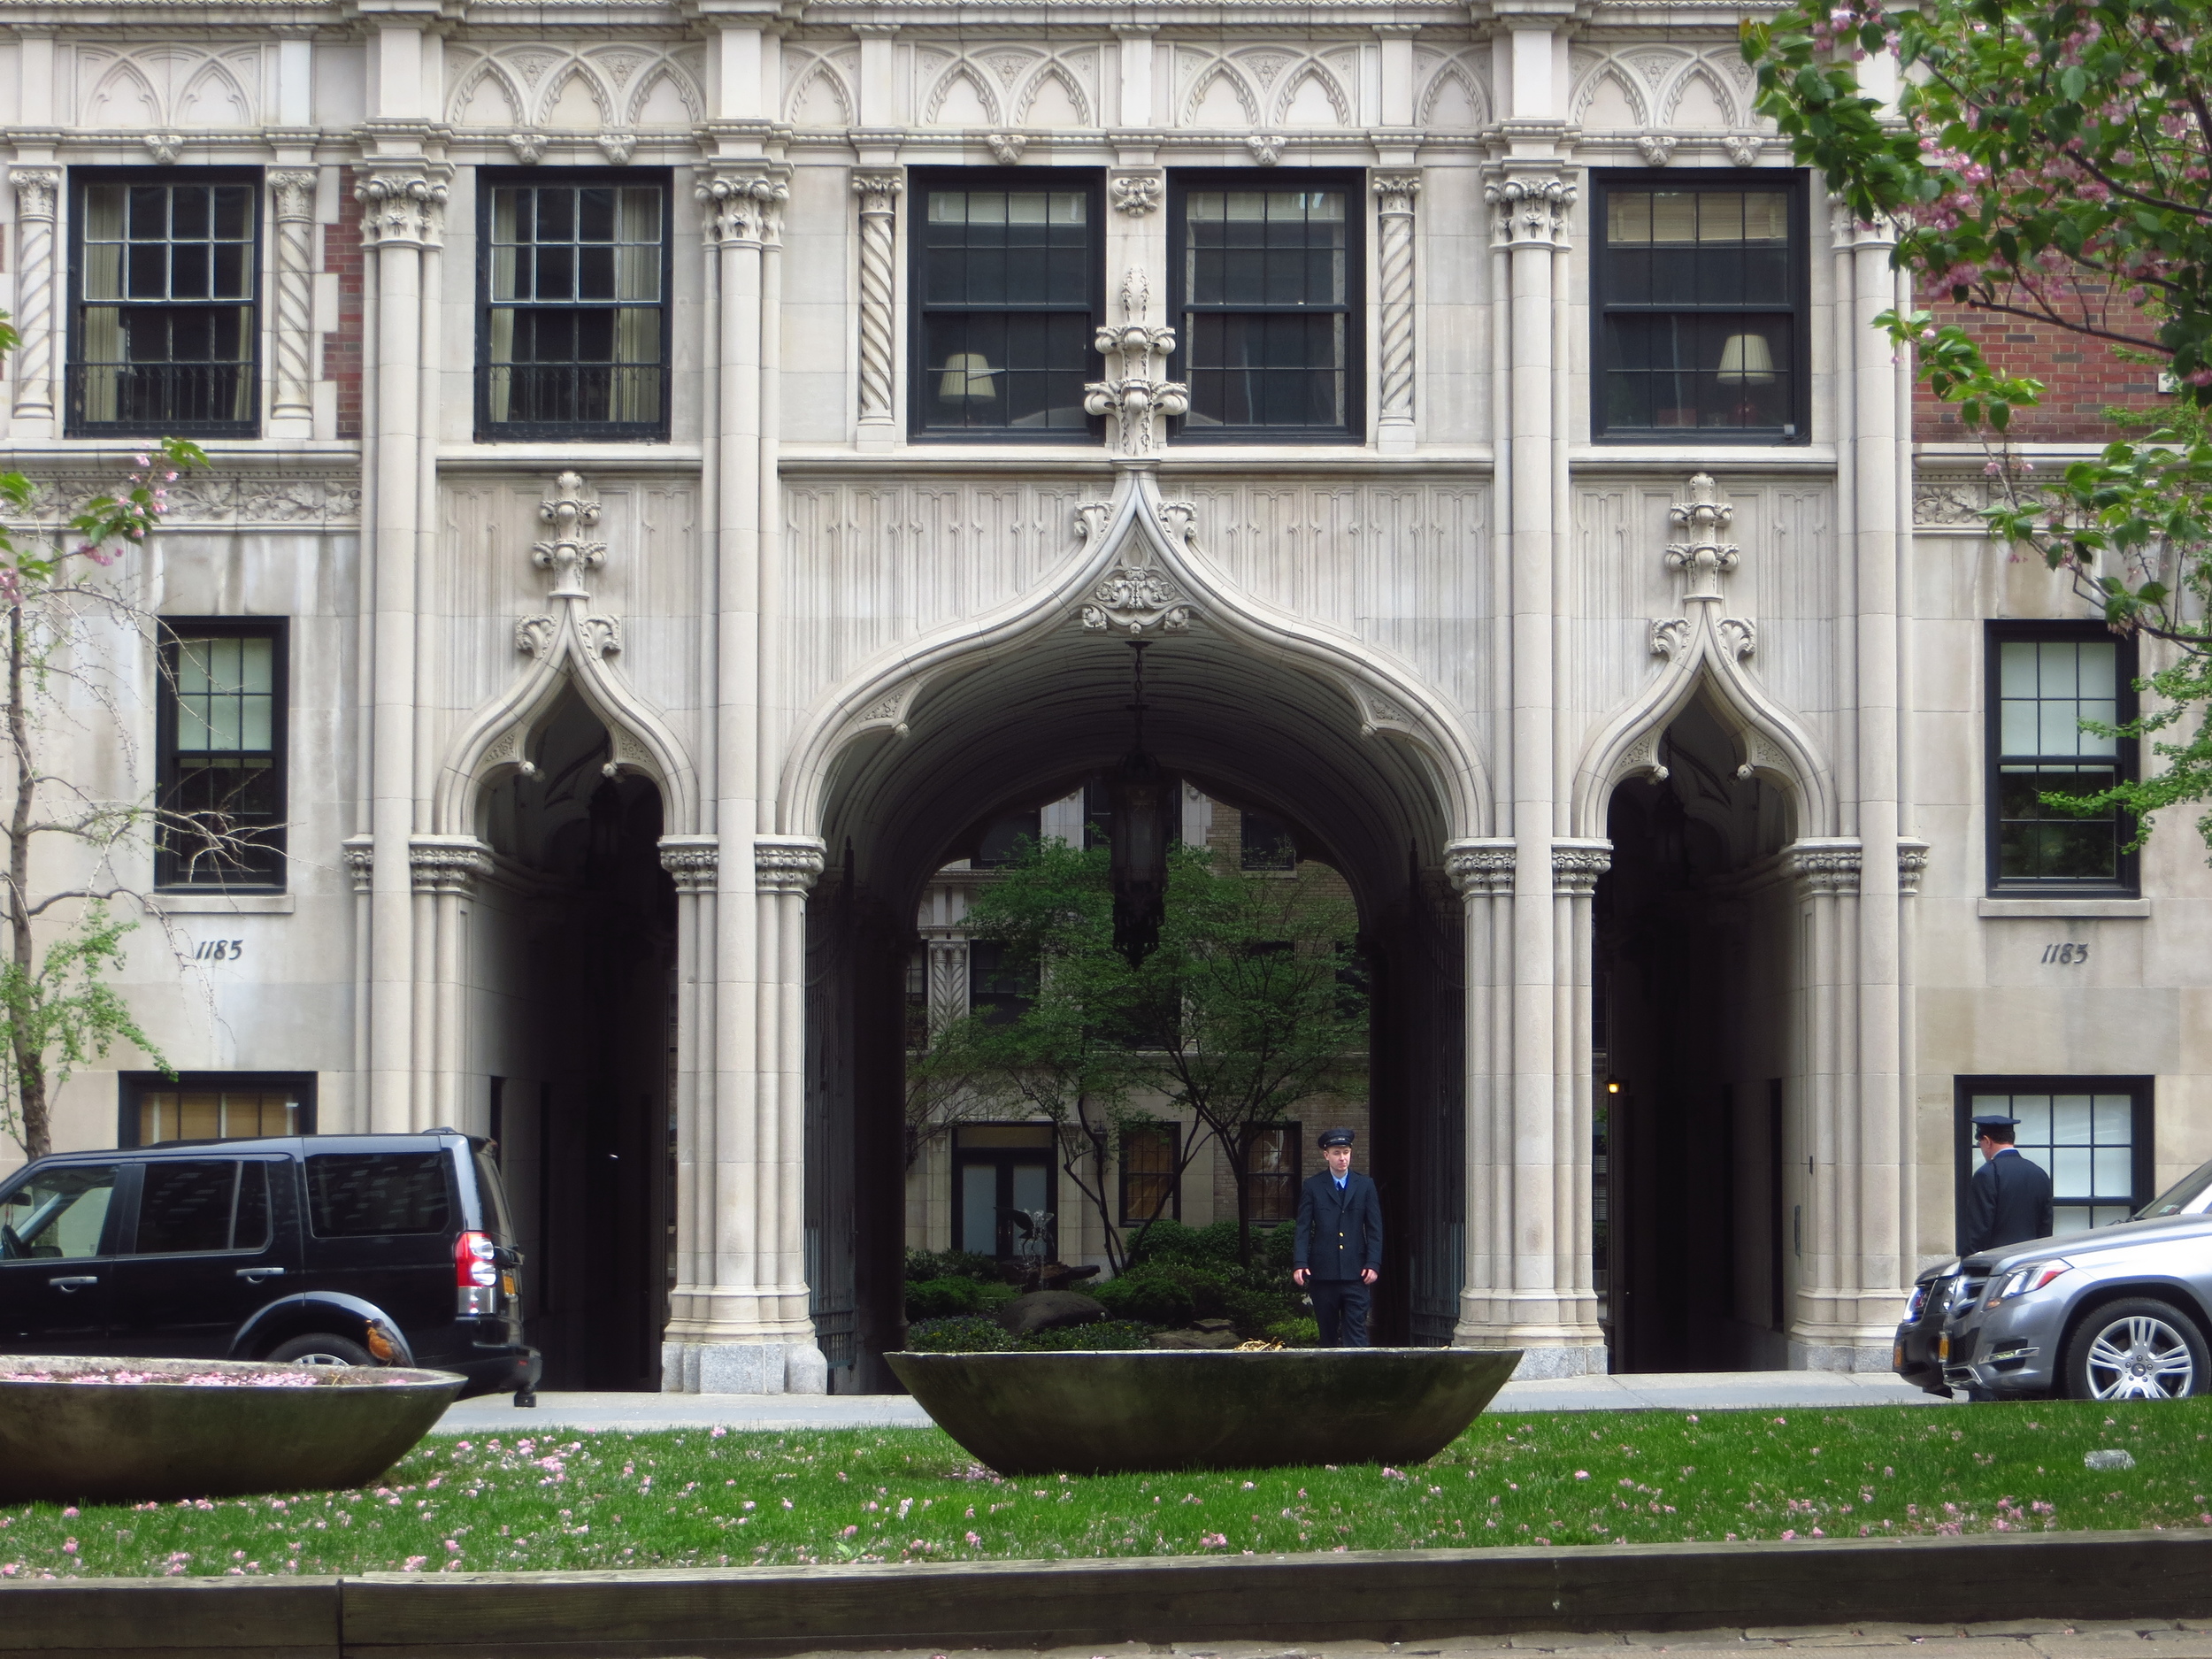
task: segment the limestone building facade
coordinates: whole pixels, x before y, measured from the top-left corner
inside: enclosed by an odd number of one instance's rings
[[[1733,6],[1688,0],[0,0],[1,285],[22,341],[0,381],[6,457],[62,501],[105,484],[155,433],[194,435],[213,457],[124,576],[164,627],[113,649],[135,696],[132,743],[86,737],[75,774],[119,799],[210,788],[246,815],[267,855],[224,870],[149,845],[128,991],[179,1079],[124,1056],[68,1083],[58,1133],[72,1148],[288,1124],[329,1133],[451,1125],[500,1140],[552,1385],[753,1392],[880,1386],[908,1227],[899,1088],[910,958],[993,822],[1065,800],[1126,748],[1127,641],[1149,641],[1150,741],[1190,796],[1278,819],[1353,890],[1375,986],[1371,1156],[1395,1217],[1385,1327],[1398,1339],[1523,1348],[1529,1372],[1763,1364],[1878,1369],[1914,1271],[1951,1249],[1968,1102],[2002,1095],[2056,1172],[2069,1225],[2105,1219],[2208,1156],[2207,873],[2185,826],[2129,853],[2124,826],[2049,822],[2037,793],[2139,763],[2078,724],[2125,709],[2139,662],[2053,580],[1981,539],[1981,456],[1916,425],[1909,369],[1869,325],[1901,298],[1885,230],[1841,219],[1753,113]]]

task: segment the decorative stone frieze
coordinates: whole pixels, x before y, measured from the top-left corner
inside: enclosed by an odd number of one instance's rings
[[[895,205],[903,188],[903,174],[898,172],[862,172],[854,173],[850,186],[859,203],[859,418],[864,423],[895,424],[894,388]]]
[[[275,227],[274,392],[270,413],[274,420],[311,421],[313,370],[312,291],[312,244],[318,173],[312,168],[272,170],[266,176]]]
[[[1586,840],[1554,841],[1552,857],[1555,894],[1559,896],[1585,896],[1593,893],[1598,879],[1611,869],[1610,841]]]
[[[1445,871],[1455,889],[1466,896],[1502,896],[1511,893],[1517,870],[1517,852],[1513,842],[1502,840],[1452,841],[1446,849]]]
[[[355,186],[355,196],[362,204],[361,238],[364,248],[441,247],[449,192],[442,173],[423,170],[375,172]]]
[[[781,211],[788,197],[788,186],[782,178],[764,170],[717,173],[703,178],[695,186],[695,196],[703,206],[704,241],[710,248],[767,245],[780,242]]]
[[[1174,582],[1160,571],[1148,567],[1120,565],[1110,571],[1079,610],[1081,625],[1087,631],[1120,633],[1136,637],[1155,627],[1166,634],[1187,632],[1193,616]]]
[[[1492,182],[1485,186],[1485,196],[1495,213],[1494,239],[1501,245],[1566,247],[1570,212],[1578,193],[1575,185],[1557,177],[1518,176]]]
[[[818,837],[759,836],[754,841],[756,884],[763,891],[803,894],[813,887],[826,866],[826,846]]]
[[[1855,840],[1838,839],[1801,840],[1783,849],[1784,866],[1802,894],[1808,896],[1840,896],[1858,894],[1862,867],[1862,848]]]
[[[1165,363],[1178,343],[1172,328],[1148,323],[1149,286],[1141,268],[1132,267],[1125,277],[1120,293],[1124,321],[1097,330],[1094,345],[1107,359],[1110,379],[1086,385],[1085,408],[1090,415],[1111,417],[1109,443],[1125,457],[1150,457],[1160,448],[1159,417],[1183,415],[1189,407],[1188,386],[1164,379]]]
[[[357,476],[303,476],[292,472],[261,475],[194,471],[166,485],[168,510],[164,516],[164,528],[255,528],[309,530],[353,526],[358,523],[362,488]],[[113,495],[120,476],[111,469],[92,473],[74,465],[67,472],[44,472],[34,488],[27,515],[8,514],[9,521],[51,524],[75,517],[96,495]]]
[[[472,840],[419,837],[409,842],[409,862],[413,890],[419,894],[450,895],[465,897],[472,895],[478,879],[493,873],[494,866],[488,849]]]
[[[1164,194],[1164,177],[1158,172],[1116,173],[1110,178],[1109,191],[1112,205],[1116,211],[1134,219],[1148,215],[1161,206]]]
[[[712,836],[664,836],[658,846],[660,865],[671,876],[679,893],[697,894],[714,890],[718,876],[718,841]]]
[[[56,272],[54,258],[54,236],[61,171],[48,167],[18,167],[8,173],[16,198],[18,273],[14,324],[19,339],[12,373],[15,381],[13,411],[19,418],[50,418],[53,412],[52,393]]]

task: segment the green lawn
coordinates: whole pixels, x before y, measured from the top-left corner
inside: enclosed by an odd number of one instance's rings
[[[76,1509],[42,1503],[0,1512],[0,1578],[528,1570],[1260,1553],[1500,1545],[1747,1540],[2212,1525],[2212,1400],[2115,1407],[2074,1403],[1710,1413],[1591,1413],[1488,1417],[1429,1465],[1405,1471],[1354,1465],[1227,1473],[999,1480],[933,1429],[771,1434],[684,1432],[431,1439],[371,1491]],[[2085,1451],[2116,1444],[2133,1453],[2134,1469],[2096,1473],[2082,1467]]]

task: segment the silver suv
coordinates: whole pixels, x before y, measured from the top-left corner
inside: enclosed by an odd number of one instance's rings
[[[1983,1251],[1924,1276],[1898,1336],[1898,1369],[1914,1381],[1934,1381],[1913,1372],[1934,1370],[1946,1388],[1964,1389],[1973,1399],[2060,1394],[2084,1399],[2168,1399],[2212,1392],[2212,1356],[2208,1356],[2207,1333],[2212,1331],[2212,1163],[2208,1163],[2122,1224]]]

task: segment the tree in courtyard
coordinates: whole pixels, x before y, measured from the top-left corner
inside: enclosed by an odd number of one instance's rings
[[[50,1098],[75,1067],[107,1053],[119,1037],[165,1064],[109,978],[124,962],[124,937],[135,926],[108,907],[135,894],[114,870],[115,855],[158,826],[189,834],[203,856],[220,859],[238,841],[222,812],[174,812],[155,800],[110,800],[92,782],[50,769],[43,743],[77,705],[99,710],[122,737],[114,664],[104,653],[116,626],[142,635],[151,622],[105,572],[145,541],[166,510],[166,485],[205,458],[195,444],[169,439],[144,449],[114,494],[96,496],[51,529],[24,528],[42,516],[40,490],[20,472],[0,472],[0,605],[5,605],[4,749],[13,775],[5,827],[5,886],[0,902],[9,947],[0,964],[0,1122],[34,1159],[50,1151]],[[14,346],[15,333],[0,321],[0,355]],[[41,937],[56,914],[70,918],[58,936]],[[47,873],[59,874],[60,886],[35,885]]]
[[[1357,921],[1349,904],[1298,879],[1217,868],[1205,849],[1171,849],[1159,945],[1135,967],[1115,945],[1109,854],[1052,841],[1022,847],[997,880],[978,894],[969,917],[978,936],[1002,944],[1016,970],[1033,975],[1034,995],[1011,1019],[977,1013],[947,1049],[963,1054],[964,1087],[1060,1126],[1065,1170],[1100,1219],[1110,1264],[1119,1272],[1134,1241],[1124,1238],[1106,1175],[1133,1138],[1158,1121],[1147,1101],[1192,1118],[1199,1132],[1179,1142],[1173,1181],[1156,1182],[1154,1219],[1208,1138],[1218,1142],[1236,1179],[1240,1261],[1249,1265],[1252,1161],[1262,1135],[1311,1097],[1355,1087],[1365,1062],[1366,995],[1346,969]]]
[[[1935,0],[1891,15],[1878,0],[1800,0],[1769,20],[1743,25],[1744,52],[1759,73],[1758,104],[1862,221],[1887,219],[1897,227],[1896,262],[1919,290],[1963,307],[2050,326],[2162,368],[2172,397],[2163,419],[2051,477],[2036,477],[2005,448],[2014,411],[2037,403],[2044,386],[1990,362],[1966,330],[1924,311],[1888,312],[1880,320],[1898,343],[1918,352],[1918,373],[1989,446],[1996,502],[1985,514],[1993,534],[2062,572],[2114,628],[2167,642],[2166,661],[2139,684],[2155,701],[2121,736],[2172,735],[2153,745],[2166,768],[2094,795],[2046,799],[2080,812],[2125,809],[2145,827],[2160,809],[2212,798],[2212,443],[2201,417],[2212,400],[2212,0]],[[1870,95],[1858,65],[1893,54],[1903,73],[1893,104]],[[2212,812],[2197,824],[2212,846]]]

